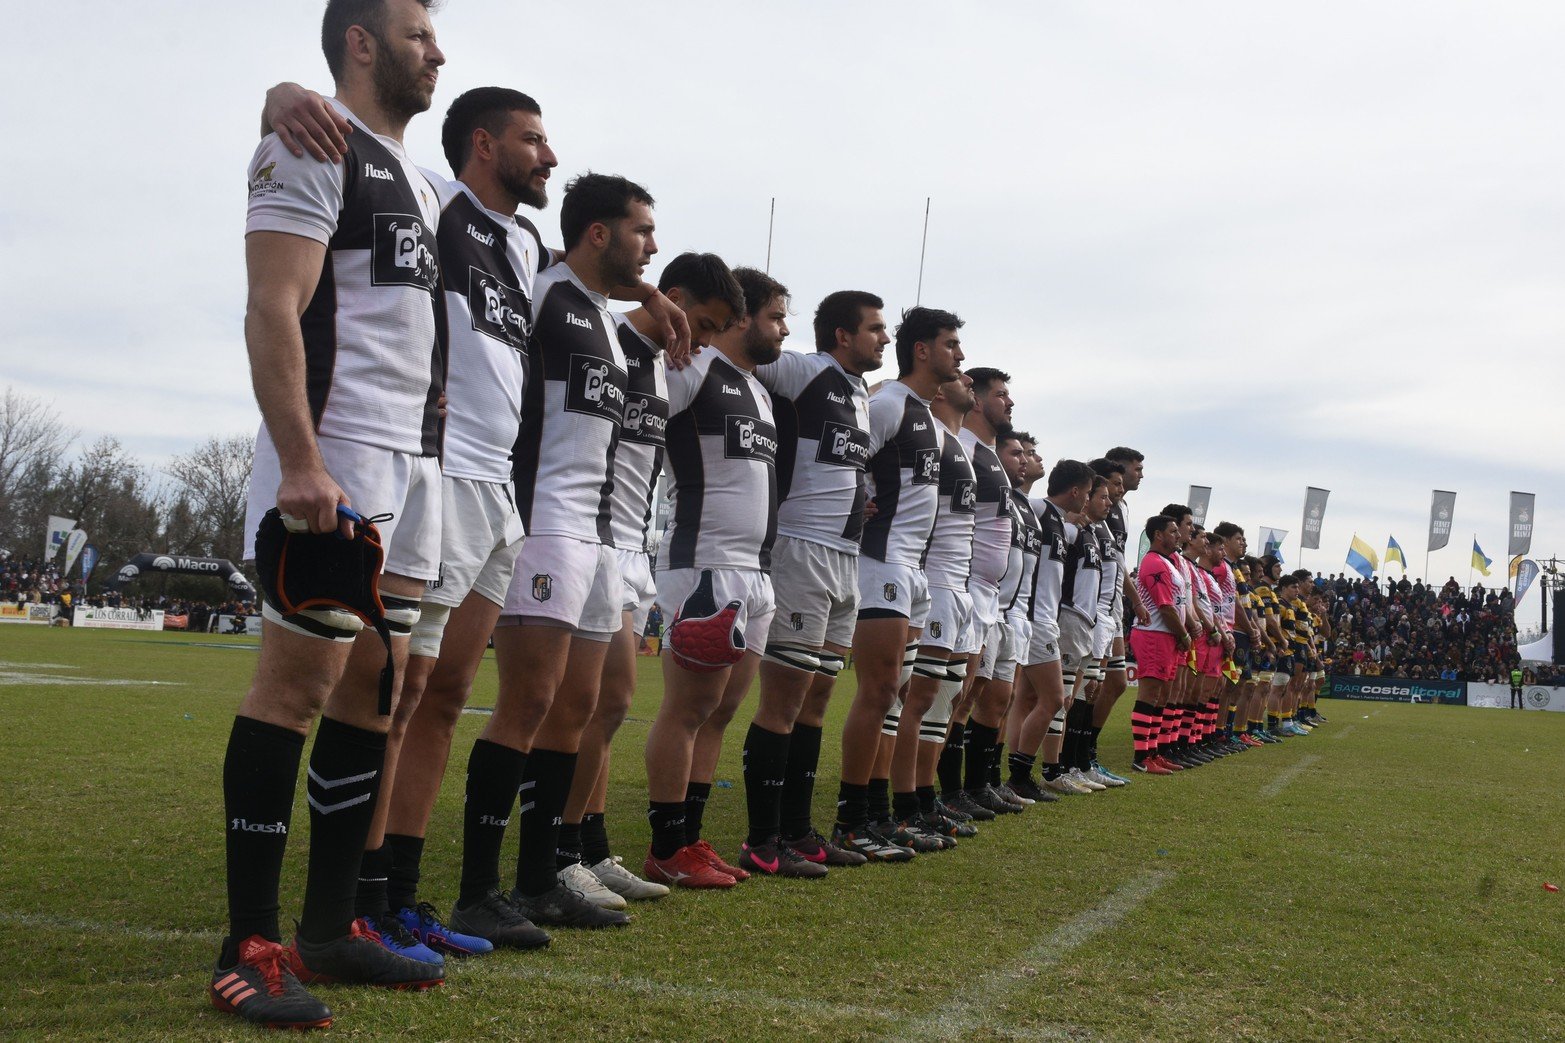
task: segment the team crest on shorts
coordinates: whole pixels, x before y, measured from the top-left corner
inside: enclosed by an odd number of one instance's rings
[[[801,612],[793,612],[790,616],[790,622],[794,630],[798,631],[802,631],[804,624],[803,618]]]
[[[532,595],[535,601],[542,602],[549,600],[552,595],[552,576],[548,574],[535,574],[532,578]]]
[[[883,585],[883,595],[885,600],[889,602],[895,602],[897,599],[897,585],[894,583],[887,583]]]
[[[929,625],[930,635],[934,638],[940,638],[942,631],[942,623],[938,621],[932,621]]]
[[[1045,655],[1054,655],[1056,650],[1054,643],[1050,642],[1045,644]]]

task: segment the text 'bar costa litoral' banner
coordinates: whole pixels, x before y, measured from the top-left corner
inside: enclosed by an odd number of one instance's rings
[[[1329,494],[1329,490],[1313,487],[1307,487],[1301,535],[1301,549],[1320,549],[1321,528]]]
[[[1535,494],[1512,491],[1510,495],[1509,555],[1524,555],[1530,552],[1535,508]]]
[[[1448,543],[1454,518],[1455,492],[1438,490],[1433,490],[1428,545],[1428,551],[1443,549]]]
[[[1335,698],[1374,701],[1410,702],[1414,701],[1447,703],[1465,705],[1467,701],[1467,682],[1432,679],[1419,680],[1382,676],[1332,675],[1323,694]]]
[[[1205,527],[1212,489],[1206,486],[1190,485],[1187,503],[1191,510],[1193,518],[1196,524]]]

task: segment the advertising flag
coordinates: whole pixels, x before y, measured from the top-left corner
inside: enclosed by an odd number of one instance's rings
[[[67,575],[84,547],[88,538],[86,532],[80,529],[74,529],[68,534],[65,545],[65,560],[61,570],[61,576]]]
[[[1394,561],[1400,565],[1405,573],[1407,569],[1406,561],[1402,549],[1393,536],[1389,536],[1387,548],[1384,557],[1384,563],[1388,568]]]
[[[76,520],[51,515],[48,519],[48,527],[43,561],[47,564],[54,559],[58,553],[65,545],[68,534],[76,528]]]
[[[1492,560],[1484,554],[1475,538],[1473,543],[1472,560],[1472,568],[1476,569],[1485,577],[1489,577]]]
[[[1142,561],[1150,550],[1150,540],[1144,529],[1140,536],[1138,544],[1137,565]]]
[[[100,556],[99,550],[96,546],[88,545],[83,550],[81,558],[82,564],[82,580],[84,584],[87,582]]]
[[[1510,495],[1510,531],[1508,551],[1509,555],[1524,555],[1530,552],[1535,508],[1535,494],[1512,491]]]
[[[1516,586],[1515,601],[1518,605],[1540,573],[1540,567],[1534,560],[1526,559],[1521,563],[1516,576]]]
[[[1366,579],[1371,578],[1378,567],[1378,561],[1372,547],[1355,534],[1352,538],[1346,560],[1346,564],[1355,571],[1359,572]]]
[[[1313,487],[1307,487],[1303,518],[1303,528],[1301,532],[1301,549],[1319,549],[1320,545],[1321,527],[1330,490]]]
[[[1189,488],[1187,503],[1191,510],[1195,523],[1200,526],[1205,527],[1212,488],[1192,484]]]
[[[1455,492],[1435,490],[1432,495],[1429,536],[1427,551],[1433,552],[1447,546],[1454,516]]]
[[[1260,530],[1262,547],[1261,556],[1272,555],[1280,562],[1284,560],[1281,550],[1281,546],[1287,535],[1287,531],[1263,526]]]

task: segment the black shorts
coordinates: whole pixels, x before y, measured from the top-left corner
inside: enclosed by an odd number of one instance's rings
[[[1245,682],[1253,679],[1251,670],[1252,656],[1252,641],[1248,634],[1235,632],[1233,636],[1234,644],[1234,649],[1232,657],[1234,664],[1240,672],[1240,681]]]
[[[1290,678],[1294,675],[1295,669],[1295,663],[1294,658],[1290,655],[1280,656],[1275,658],[1273,666],[1274,673],[1282,675],[1286,678]]]

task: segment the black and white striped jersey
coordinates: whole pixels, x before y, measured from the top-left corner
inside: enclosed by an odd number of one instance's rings
[[[966,591],[972,561],[974,528],[977,508],[975,474],[960,437],[937,422],[942,441],[939,481],[939,503],[935,523],[925,555],[925,571],[930,585]]]
[[[667,373],[670,417],[667,434],[667,460],[672,480],[672,514],[659,554],[660,569],[703,568],[768,570],[776,532],[777,504],[776,462],[778,439],[769,393],[752,374],[736,366],[716,349],[696,356],[686,368]]]
[[[1070,611],[1092,624],[1096,623],[1104,576],[1102,545],[1093,526],[1067,523],[1068,553],[1062,580],[1062,611]]]
[[[1059,509],[1045,498],[1036,498],[1030,504],[1040,523],[1040,556],[1032,579],[1029,619],[1036,623],[1053,624],[1057,622],[1063,595],[1065,566],[1070,552],[1066,524]]]
[[[1127,519],[1127,510],[1124,499],[1112,505],[1105,522],[1112,536],[1112,553],[1117,563],[1121,577],[1128,574],[1129,570],[1126,560],[1129,529]]]
[[[534,328],[529,348],[529,366],[521,429],[512,458],[518,507],[529,535],[559,535],[613,546],[610,503],[614,480],[614,458],[624,417],[627,375],[624,356],[604,296],[586,288],[567,263],[558,263],[540,273],[535,282]]]
[[[975,432],[965,427],[958,433],[963,447],[967,451],[975,477],[976,510],[972,546],[972,576],[991,587],[998,586],[1006,574],[1014,526],[1011,508],[1011,485],[993,445],[981,442]]]
[[[1123,573],[1121,569],[1120,560],[1116,556],[1115,535],[1107,520],[1093,524],[1093,529],[1098,538],[1102,560],[1102,580],[1098,611],[1100,618],[1108,618],[1123,595],[1122,586]],[[1108,517],[1113,518],[1112,511]]]
[[[869,399],[870,432],[869,495],[874,501],[877,512],[865,523],[860,553],[876,560],[922,568],[935,520],[939,492],[941,443],[938,426],[927,403],[901,381],[887,381]]]
[[[653,511],[653,494],[663,466],[669,411],[666,366],[661,347],[638,332],[624,313],[615,314],[618,340],[623,351],[628,374],[624,419],[615,455],[612,519],[613,536],[616,547],[638,550],[651,550],[649,532]]]
[[[1043,544],[1042,526],[1027,496],[1019,490],[1012,488],[1010,495],[1014,521],[1012,551],[1014,570],[1008,566],[1006,580],[1001,589],[1000,603],[1007,612],[1017,608],[1024,613],[1030,613],[1033,583]]]
[[[444,347],[447,414],[443,421],[442,471],[451,477],[502,484],[512,480],[511,455],[518,437],[527,366],[527,348],[532,328],[532,294],[536,273],[552,259],[535,226],[526,217],[489,211],[462,182],[451,182],[428,170],[424,171],[443,201],[438,238],[442,269],[442,290],[439,329]]]
[[[283,232],[323,243],[327,251],[316,288],[300,322],[305,354],[305,390],[316,433],[414,455],[435,456],[439,448],[438,404],[442,369],[435,314],[439,269],[436,234],[440,206],[435,191],[395,139],[375,135],[339,101],[327,101],[355,126],[341,164],[319,163],[311,157],[296,158],[273,133],[262,140],[250,164],[246,232]]]
[[[847,373],[830,353],[807,354],[785,350],[776,362],[757,367],[755,375],[771,393],[781,448],[778,463],[779,512],[778,534],[814,542],[857,555],[864,522],[865,484],[863,473],[869,461],[869,395],[862,379]]]

